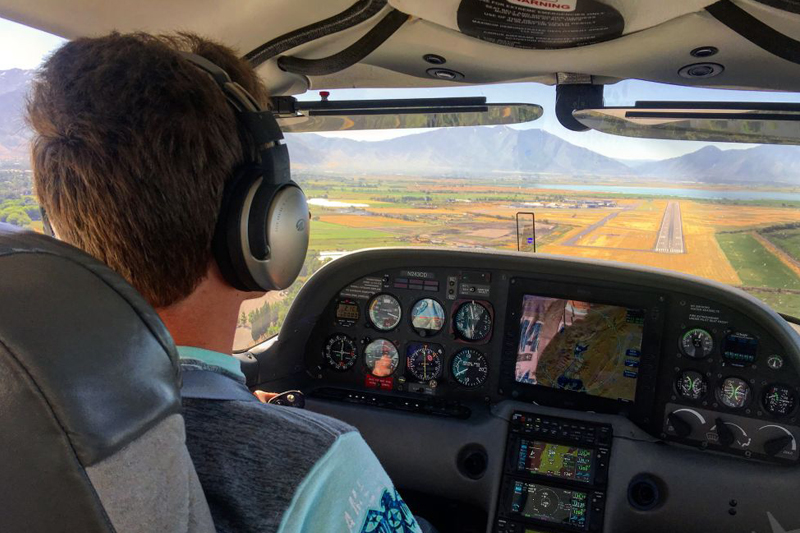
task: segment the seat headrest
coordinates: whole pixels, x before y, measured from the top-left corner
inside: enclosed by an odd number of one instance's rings
[[[98,511],[92,487],[86,481],[85,469],[111,456],[170,415],[180,412],[180,373],[175,344],[154,310],[126,281],[89,255],[49,237],[0,223],[0,429],[0,471],[4,472],[0,488],[0,517],[37,505],[60,517],[57,530],[86,530],[88,524],[75,521],[70,528],[69,517]],[[35,523],[36,509],[29,509]]]

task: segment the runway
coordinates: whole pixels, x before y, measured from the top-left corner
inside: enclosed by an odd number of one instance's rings
[[[670,201],[665,209],[655,246],[654,251],[660,253],[681,254],[685,252],[680,205],[679,201]]]

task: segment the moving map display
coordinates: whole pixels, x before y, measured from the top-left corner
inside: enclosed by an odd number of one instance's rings
[[[574,446],[520,439],[517,467],[517,471],[562,479],[590,483],[592,472],[592,450]]]
[[[610,305],[524,294],[520,322],[520,336],[516,357],[515,380],[520,383],[545,386],[550,388],[573,391],[616,400],[634,401],[642,346],[644,311]]]

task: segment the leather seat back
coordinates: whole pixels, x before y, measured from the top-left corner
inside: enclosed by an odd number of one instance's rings
[[[210,514],[187,450],[179,394],[180,374],[174,342],[153,309],[119,276],[83,252],[47,237],[1,225],[0,230],[0,474],[0,529],[4,532],[52,532],[214,531]]]

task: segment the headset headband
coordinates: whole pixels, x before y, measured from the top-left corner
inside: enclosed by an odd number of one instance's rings
[[[247,131],[255,144],[260,160],[250,162],[264,168],[264,179],[271,178],[274,184],[290,182],[288,150],[280,141],[284,139],[282,132],[270,110],[263,110],[255,99],[243,88],[237,83],[231,80],[227,72],[212,62],[203,57],[196,54],[185,52],[179,52],[181,56],[208,74],[218,85],[236,113],[239,122]]]

